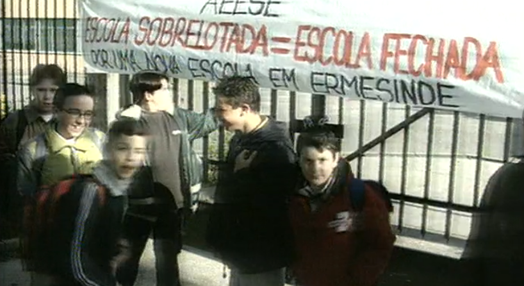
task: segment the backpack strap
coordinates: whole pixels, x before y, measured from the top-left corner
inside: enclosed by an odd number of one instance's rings
[[[97,196],[101,205],[105,204],[107,195],[106,188],[102,185],[95,179],[89,175],[72,175],[70,178],[62,181],[52,187],[52,191],[48,193],[49,206],[55,206],[59,199],[64,195],[70,191],[74,184],[81,184],[76,186],[83,187],[88,183],[95,183],[97,186]],[[55,215],[55,209],[50,209],[48,218],[54,219]]]
[[[59,182],[57,185],[53,187],[53,191],[48,195],[50,196],[48,200],[47,206],[51,208],[47,211],[49,212],[47,217],[48,221],[47,223],[53,223],[51,222],[55,219],[56,209],[56,204],[60,198],[70,190],[72,186],[76,181],[76,180],[75,176],[73,178]]]
[[[107,189],[104,184],[103,184],[93,175],[82,175],[85,180],[84,184],[85,183],[95,183],[97,187],[96,189],[97,193],[97,198],[98,196],[100,206],[104,206],[107,200],[107,195],[108,197],[109,193]]]
[[[101,206],[104,206],[107,200],[108,192],[104,185],[99,185],[97,189],[97,192],[99,197],[99,201]]]
[[[350,182],[349,187],[350,202],[354,211],[358,212],[362,211],[365,201],[365,183],[364,181],[357,178],[352,178]]]
[[[368,185],[371,188],[377,191],[379,195],[384,202],[389,212],[393,212],[393,206],[392,202],[391,197],[388,190],[387,189],[381,182],[372,180],[365,180],[364,183]]]
[[[27,117],[24,109],[20,109],[17,113],[17,117],[16,134],[16,139],[15,144],[16,142],[16,147],[17,149],[25,132],[26,126],[27,128],[28,122]]]
[[[98,199],[101,206],[104,206],[107,200],[107,196],[110,194],[104,184],[101,183],[94,175],[90,174],[91,175],[73,175],[75,178],[83,180],[83,184],[92,183],[93,183],[97,186],[96,190]]]
[[[33,170],[36,170],[37,174],[36,181],[38,186],[40,185],[41,181],[41,179],[42,169],[45,162],[45,158],[48,154],[48,150],[47,141],[44,132],[36,137],[36,142],[34,162]]]
[[[47,140],[44,133],[43,135],[43,133],[36,137],[36,144],[35,155],[35,159],[40,159],[45,156],[46,156],[48,152],[47,147]]]

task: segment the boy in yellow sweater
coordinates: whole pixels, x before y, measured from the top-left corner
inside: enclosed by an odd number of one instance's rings
[[[26,202],[24,213],[24,227],[23,232],[27,230],[34,219],[33,215],[35,194],[45,186],[51,186],[66,178],[76,174],[91,174],[96,163],[102,160],[103,154],[102,147],[105,136],[103,132],[89,127],[94,116],[94,95],[84,86],[74,83],[67,83],[58,89],[53,101],[56,122],[50,125],[45,132],[39,135],[22,146],[18,155],[18,164],[17,187]],[[34,271],[31,263],[34,250],[30,249],[26,243],[29,233],[22,233],[22,252],[26,270]],[[48,285],[48,277],[32,272],[31,286]]]

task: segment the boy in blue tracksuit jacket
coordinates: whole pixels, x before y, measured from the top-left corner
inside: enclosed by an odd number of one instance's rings
[[[127,244],[122,239],[122,221],[127,204],[127,190],[135,173],[144,163],[147,146],[146,132],[142,125],[136,120],[118,120],[111,127],[106,145],[107,157],[95,166],[92,175],[80,175],[67,182],[73,182],[65,188],[69,190],[48,210],[54,212],[53,223],[45,223],[45,235],[36,243],[37,271],[41,272],[52,286],[111,286],[116,285],[115,272],[118,266],[124,259],[125,253],[124,248]],[[49,219],[50,212],[45,213]]]

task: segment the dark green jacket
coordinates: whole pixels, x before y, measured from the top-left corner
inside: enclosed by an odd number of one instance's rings
[[[175,121],[182,131],[181,136],[180,159],[180,171],[182,186],[182,191],[184,198],[184,208],[191,208],[195,210],[198,199],[198,194],[201,188],[201,184],[203,176],[202,162],[196,153],[192,150],[192,144],[193,140],[203,137],[215,131],[218,127],[218,122],[215,116],[213,108],[205,113],[199,113],[180,108],[175,108],[172,114]],[[154,194],[148,190],[152,188],[149,184],[151,182],[138,182],[140,186],[134,188],[142,188],[134,198],[131,190],[129,203],[131,208],[134,204],[141,206],[154,204]],[[117,118],[126,117],[140,119],[142,114],[142,109],[137,105],[132,105],[117,114]],[[148,214],[143,214],[147,218]],[[129,209],[132,213],[133,208]]]

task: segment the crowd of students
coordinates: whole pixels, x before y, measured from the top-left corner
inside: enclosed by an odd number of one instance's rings
[[[89,285],[134,285],[138,274],[139,261],[149,237],[153,236],[157,285],[181,285],[177,258],[182,248],[182,229],[185,218],[196,211],[202,176],[201,160],[192,148],[192,142],[217,130],[220,125],[234,134],[230,142],[226,162],[221,165],[206,237],[216,256],[231,269],[230,286],[284,286],[287,271],[299,286],[371,286],[377,284],[388,263],[395,239],[389,223],[390,206],[380,183],[356,180],[349,164],[340,154],[340,139],[318,121],[300,134],[295,147],[286,128],[272,118],[261,114],[259,88],[250,77],[232,76],[218,81],[213,88],[217,105],[202,114],[180,108],[174,104],[168,76],[153,72],[142,72],[133,76],[130,85],[134,103],[119,111],[107,134],[90,126],[95,114],[96,96],[86,86],[67,82],[61,69],[54,64],[36,67],[31,76],[32,103],[20,111],[12,112],[0,125],[0,155],[10,168],[0,180],[2,184],[2,200],[10,203],[2,207],[3,223],[20,236],[25,269],[32,274],[32,285],[52,286]]]

